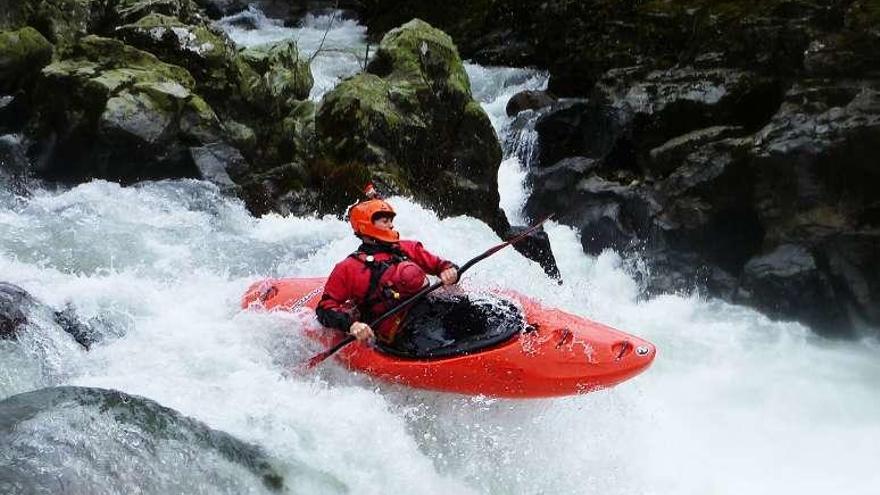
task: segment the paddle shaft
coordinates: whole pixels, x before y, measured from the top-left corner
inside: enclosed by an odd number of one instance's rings
[[[520,241],[536,230],[547,220],[553,216],[550,214],[516,236],[490,248],[462,265],[458,270],[459,281],[464,272],[480,261],[492,255],[507,246]],[[439,281],[425,288],[384,313],[369,323],[370,328],[374,327],[389,317],[403,310],[443,285],[443,281]],[[310,358],[307,364],[307,368],[313,368],[356,339],[352,334],[328,349]]]

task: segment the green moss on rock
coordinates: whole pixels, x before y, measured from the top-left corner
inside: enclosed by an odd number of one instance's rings
[[[26,27],[19,30],[0,32],[0,91],[10,92],[20,88],[34,78],[44,66],[50,62],[53,52],[53,47],[44,36],[31,27]]]
[[[390,81],[420,82],[435,89],[436,85],[445,85],[448,91],[470,96],[470,87],[469,80],[455,45],[447,34],[418,19],[414,19],[402,26],[388,32],[383,39],[372,61],[367,67],[367,71],[378,75]]]

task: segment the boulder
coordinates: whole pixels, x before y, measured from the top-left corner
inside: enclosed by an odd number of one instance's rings
[[[55,1],[31,0],[6,1],[0,11],[0,29],[14,30],[28,26],[32,26],[61,51],[65,51],[82,37],[94,31],[102,22],[104,13],[103,6],[92,0],[59,0]]]
[[[835,334],[839,336],[850,336],[852,328],[845,310],[845,305],[837,298],[830,279],[819,267],[816,257],[805,247],[794,244],[781,244],[771,251],[751,259],[745,266],[737,299],[755,306],[773,318],[797,319],[827,334]]]
[[[101,333],[79,319],[73,307],[69,305],[59,312],[53,310],[36,299],[29,293],[20,287],[6,282],[0,282],[0,339],[14,340],[18,338],[21,332],[25,331],[34,314],[43,313],[87,351],[93,344],[103,339]]]
[[[176,177],[200,177],[189,156],[188,148],[201,139],[216,141],[221,134],[220,124],[212,110],[193,90],[195,83],[191,75],[180,67],[164,63],[152,55],[112,39],[87,36],[75,47],[72,57],[58,60],[43,69],[41,84],[37,89],[40,132],[42,136],[57,136],[57,146],[46,151],[46,160],[37,171],[40,176],[52,180],[78,181],[94,178],[130,183],[142,180]]]
[[[28,320],[28,314],[31,308],[37,304],[36,300],[27,292],[23,289],[17,286],[4,282],[0,282],[0,339],[15,339],[19,332],[23,330]]]
[[[205,24],[187,24],[174,17],[151,13],[134,23],[120,26],[115,35],[130,45],[155,55],[163,62],[187,68],[195,83],[194,89],[223,113],[237,114],[242,107],[257,105],[255,112],[268,110],[268,96],[257,72],[241,57],[227,36]]]
[[[472,96],[469,81],[455,46],[449,36],[419,20],[414,20],[385,35],[366,71],[342,82],[325,96],[316,115],[316,131],[321,154],[335,167],[351,166],[355,171],[338,184],[341,196],[333,204],[341,208],[350,203],[360,189],[364,177],[376,177],[394,192],[410,195],[444,215],[469,214],[481,219],[502,235],[509,225],[498,205],[497,172],[501,159],[501,149],[488,117]]]
[[[545,91],[531,90],[527,90],[518,93],[511,97],[506,106],[506,114],[509,116],[514,116],[523,111],[528,110],[536,110],[547,107],[553,104],[557,99]]]
[[[237,147],[247,161],[254,165],[252,172],[258,174],[292,160],[301,161],[313,154],[312,138],[305,138],[304,133],[314,134],[313,113],[305,110],[311,103],[306,101],[313,85],[313,77],[307,60],[301,56],[294,42],[289,40],[252,47],[239,51],[225,34],[204,23],[186,24],[173,17],[151,14],[118,29],[117,35],[139,48],[155,54],[164,62],[187,67],[196,81],[194,91],[203,96],[223,121],[223,136],[214,136],[213,141],[224,140]],[[252,213],[264,212],[262,207],[248,201]],[[232,179],[248,182],[248,178],[233,173]]]
[[[228,491],[239,493],[259,490],[284,492],[286,484],[304,483],[327,492],[344,490],[341,484],[324,481],[320,473],[303,465],[294,470],[293,479],[288,481],[273,464],[273,459],[260,447],[241,440],[148,399],[113,390],[68,386],[37,389],[0,400],[0,459],[16,459],[1,466],[0,489],[5,493],[46,493],[56,491],[59,484],[72,493],[90,493],[98,479],[110,492],[123,492],[133,484],[148,486],[157,493],[206,491],[213,493]],[[94,460],[121,451],[127,452],[110,463]],[[59,438],[77,438],[76,444]]]
[[[25,27],[16,31],[0,31],[0,94],[14,92],[33,83],[42,68],[50,62],[53,52],[53,46],[37,31],[31,27]]]
[[[287,40],[281,42],[265,45],[259,45],[245,49],[241,54],[244,59],[261,77],[274,104],[282,108],[286,108],[308,98],[314,82],[308,59],[302,57],[294,41]]]

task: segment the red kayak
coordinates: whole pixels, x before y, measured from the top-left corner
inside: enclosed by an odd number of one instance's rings
[[[652,362],[656,354],[655,346],[649,342],[604,325],[542,305],[520,294],[510,293],[468,294],[451,298],[440,296],[413,307],[404,330],[393,348],[355,342],[341,349],[334,357],[349,368],[389,381],[414,387],[462,394],[512,398],[532,398],[571,395],[611,387],[644,371]],[[323,291],[324,278],[267,279],[252,285],[243,297],[242,307],[246,309],[289,310],[315,308]],[[306,334],[328,348],[346,337],[340,331],[321,329]]]

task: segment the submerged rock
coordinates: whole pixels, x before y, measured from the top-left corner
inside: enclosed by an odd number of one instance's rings
[[[5,339],[14,339],[20,331],[22,331],[28,320],[28,313],[30,309],[37,304],[33,297],[23,289],[17,286],[0,281],[0,338]]]
[[[508,116],[514,116],[523,111],[528,110],[536,110],[547,107],[553,104],[557,99],[545,91],[526,90],[519,93],[510,98],[506,106],[505,111]]]
[[[26,143],[20,135],[5,134],[7,135],[0,135],[0,187],[4,188],[7,192],[21,196],[25,196],[29,194],[30,173],[30,163],[26,155],[27,148]]]
[[[66,386],[38,390],[13,396],[0,403],[0,493],[50,493],[62,487],[65,492],[85,493],[100,490],[124,492],[137,485],[146,493],[188,492],[239,493],[267,490],[282,491],[287,484],[270,457],[259,447],[242,441],[150,400],[112,390]]]
[[[61,311],[55,311],[39,301],[22,288],[12,284],[0,282],[0,338],[13,340],[17,338],[21,332],[27,331],[27,326],[34,316],[43,313],[44,319],[57,325],[68,334],[81,346],[87,350],[94,344],[103,340],[105,335],[101,330],[80,320],[73,306],[69,304]]]

